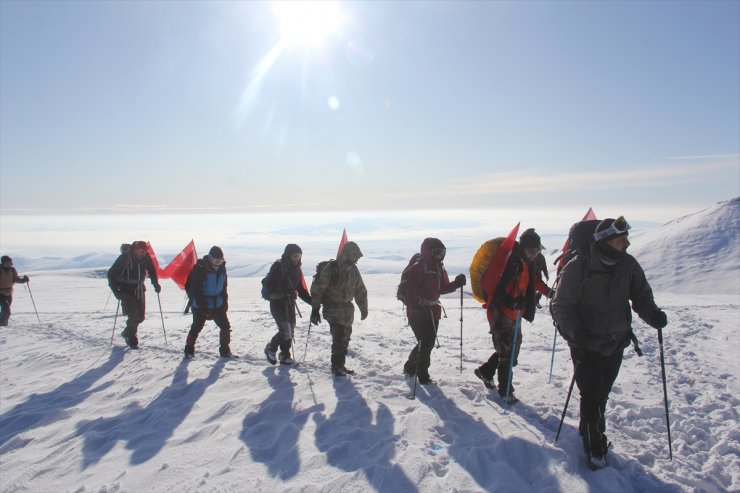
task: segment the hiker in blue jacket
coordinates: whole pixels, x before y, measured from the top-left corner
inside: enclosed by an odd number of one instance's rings
[[[213,246],[207,255],[198,261],[189,275],[186,284],[186,290],[191,302],[193,321],[186,340],[185,353],[186,357],[193,357],[196,341],[207,320],[213,320],[220,330],[219,337],[220,345],[219,350],[221,357],[228,358],[236,357],[232,354],[230,347],[230,339],[231,326],[227,316],[228,307],[227,276],[223,251],[219,246]]]

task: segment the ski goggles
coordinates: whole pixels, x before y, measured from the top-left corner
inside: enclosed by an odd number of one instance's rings
[[[623,235],[627,235],[629,230],[631,227],[627,222],[623,216],[619,216],[607,229],[594,233],[593,237],[595,241],[599,241],[610,237]]]
[[[431,251],[432,257],[443,259],[445,257],[446,253],[446,248],[433,248]]]

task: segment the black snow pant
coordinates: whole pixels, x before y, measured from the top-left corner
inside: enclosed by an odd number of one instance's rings
[[[607,450],[608,443],[605,434],[605,409],[609,394],[620,370],[623,354],[621,350],[609,356],[604,356],[598,353],[571,347],[571,353],[577,385],[580,393],[580,413],[579,432],[583,438],[583,442],[586,452],[597,457],[603,457]]]
[[[122,312],[126,314],[127,318],[126,325],[121,334],[124,338],[129,338],[134,345],[138,345],[138,339],[137,335],[138,327],[145,319],[145,296],[142,288],[140,297],[133,293],[121,293],[120,297]]]
[[[220,354],[223,355],[230,353],[230,335],[231,329],[224,303],[219,307],[212,310],[213,321],[220,330],[219,334]],[[186,345],[194,348],[197,339],[207,320],[207,314],[205,309],[192,307],[193,322],[186,340]]]
[[[352,332],[352,326],[344,325],[329,321],[330,331],[332,337],[331,356],[331,365],[332,369],[341,368],[345,368],[346,356]]]
[[[285,357],[291,357],[291,352],[292,342],[295,334],[296,318],[295,310],[293,301],[288,298],[280,300],[270,300],[270,311],[278,327],[278,331],[272,338],[269,344],[269,348],[272,352],[276,352],[280,347],[280,353]]]
[[[11,312],[10,307],[12,303],[12,295],[8,295],[0,294],[0,326],[7,326]]]
[[[434,317],[433,312],[430,307],[420,307],[415,309],[410,320],[410,325],[417,340],[417,343],[410,353],[407,360],[404,365],[404,373],[411,375],[416,374],[420,381],[424,382],[430,380],[429,368],[431,363],[431,353],[435,343],[439,321]]]

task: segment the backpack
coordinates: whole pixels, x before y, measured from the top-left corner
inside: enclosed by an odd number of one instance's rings
[[[421,262],[421,253],[415,253],[410,259],[407,265],[402,272],[401,279],[396,291],[396,298],[402,302],[405,307],[407,305],[407,301],[408,279],[409,273],[412,267]]]
[[[322,261],[317,264],[316,267],[315,273],[312,278],[311,289],[312,291],[314,283],[317,283],[321,272],[326,266],[330,266],[330,274],[331,284],[336,284],[338,279],[339,268],[336,261],[333,259],[329,259],[331,260]]]
[[[567,250],[552,262],[558,267],[556,272],[558,276],[565,265],[577,254],[584,256],[588,256],[590,252],[590,248],[594,241],[593,235],[600,221],[598,219],[581,221],[574,224],[570,228],[567,240]]]
[[[489,266],[491,260],[498,249],[505,239],[504,237],[498,237],[493,239],[488,240],[481,245],[474,256],[469,270],[470,274],[470,284],[473,297],[479,302],[484,304],[488,302],[488,298],[482,287],[482,279]]]
[[[269,301],[270,299],[270,294],[267,286],[269,282],[270,276],[268,271],[268,274],[262,279],[261,284],[261,297],[265,300]]]

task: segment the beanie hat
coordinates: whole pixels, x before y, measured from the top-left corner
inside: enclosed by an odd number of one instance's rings
[[[519,242],[522,248],[541,248],[541,239],[539,235],[535,231],[533,227],[524,231],[520,237]]]
[[[146,242],[142,241],[134,241],[131,245],[131,250],[133,250],[142,249],[147,250],[147,246]]]
[[[225,257],[221,248],[217,246],[213,246],[210,250],[209,252],[209,256],[213,258],[223,259]]]
[[[8,256],[7,255],[3,255],[0,260],[0,263],[4,263],[8,261],[10,261],[12,264],[12,259]]]
[[[601,221],[597,226],[594,235],[594,240],[600,243],[604,243],[614,238],[621,236],[627,236],[630,226],[626,221],[622,215],[617,219],[611,218],[607,218]]]
[[[302,255],[302,250],[299,245],[295,244],[289,244],[285,247],[283,256],[287,258],[296,253],[301,253]]]

